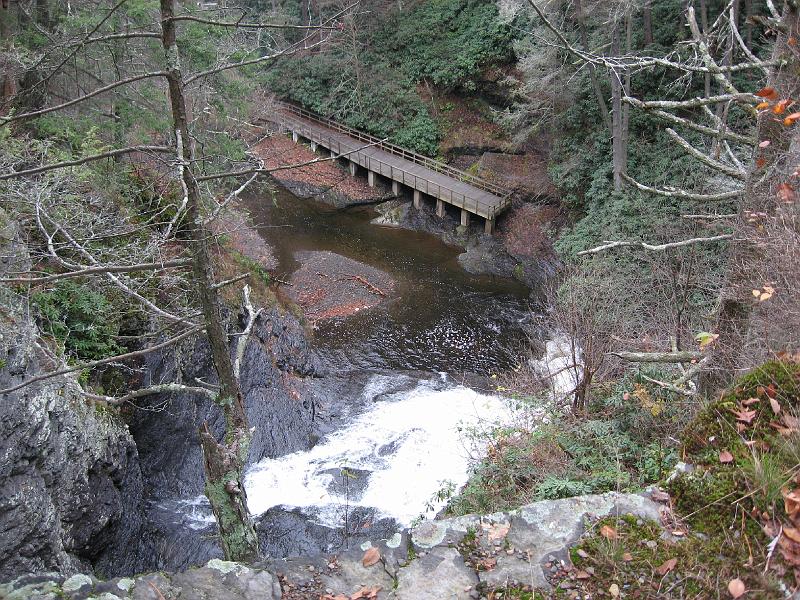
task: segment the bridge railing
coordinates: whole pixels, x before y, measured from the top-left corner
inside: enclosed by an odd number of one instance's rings
[[[300,118],[315,122],[328,128],[336,131],[409,161],[468,184],[472,186],[504,198],[509,198],[513,191],[490,182],[473,174],[463,171],[441,162],[411,151],[335,121],[293,104],[282,101],[275,101],[276,105],[281,109]]]

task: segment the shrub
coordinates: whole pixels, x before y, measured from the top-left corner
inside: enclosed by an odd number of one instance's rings
[[[38,324],[43,333],[55,339],[62,347],[70,360],[95,360],[121,353],[121,349],[114,338],[119,332],[119,322],[111,304],[106,296],[72,280],[63,280],[50,290],[36,293],[31,297],[37,313]]]

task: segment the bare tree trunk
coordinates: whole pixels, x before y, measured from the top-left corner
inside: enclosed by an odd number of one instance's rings
[[[594,63],[587,63],[592,87],[594,91],[602,119],[610,133],[613,133],[612,126],[607,105],[600,85]],[[588,42],[588,36],[585,23],[585,18],[581,0],[575,0],[575,13],[579,31],[581,46],[584,51],[589,51]]]
[[[700,0],[700,11],[701,25],[703,36],[707,36],[708,26],[708,15],[707,0]],[[704,73],[704,87],[705,97],[711,97],[711,73]]]
[[[729,385],[742,368],[741,357],[748,338],[754,302],[752,291],[765,283],[754,279],[755,265],[763,259],[760,240],[759,222],[752,219],[750,215],[762,213],[772,214],[777,206],[780,187],[788,183],[789,176],[800,158],[800,130],[784,124],[769,111],[762,111],[758,120],[758,139],[771,142],[766,148],[756,149],[760,160],[750,173],[739,209],[735,235],[730,245],[726,277],[717,314],[715,332],[718,336],[710,351],[709,368],[704,372],[700,382],[702,392],[711,394]],[[786,40],[800,36],[800,30],[797,10],[787,3],[782,22],[785,28],[776,41],[772,59],[792,60],[793,51]],[[800,96],[800,78],[793,69],[772,69],[767,84],[778,92],[780,98],[794,98]]]
[[[610,74],[611,78],[612,104],[612,161],[613,183],[615,192],[621,192],[623,185],[622,174],[624,170],[624,127],[622,95],[623,91],[623,84],[620,74],[612,70]],[[621,49],[621,33],[619,25],[615,25],[611,35],[611,56],[619,56]]]
[[[652,17],[652,9],[648,1],[646,2],[642,9],[643,31],[644,43],[645,47],[653,44]]]
[[[211,262],[207,244],[209,233],[203,222],[201,210],[201,194],[192,170],[194,166],[194,150],[188,124],[189,118],[183,90],[184,86],[176,37],[174,0],[160,0],[163,49],[166,55],[170,104],[179,151],[178,160],[183,161],[182,178],[186,200],[187,221],[191,232],[190,244],[195,284],[205,322],[207,334],[220,387],[216,400],[225,417],[225,432],[223,441],[219,443],[205,425],[200,432],[200,439],[204,454],[206,475],[206,492],[218,523],[223,550],[228,560],[251,561],[258,558],[259,552],[257,536],[249,513],[243,482],[244,467],[251,437],[237,377],[235,376],[226,334],[222,321],[219,297],[215,288]]]

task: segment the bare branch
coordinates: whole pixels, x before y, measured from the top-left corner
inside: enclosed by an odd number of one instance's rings
[[[250,23],[239,21],[219,21],[187,15],[180,15],[172,17],[171,21],[190,21],[220,27],[229,27],[239,29],[282,29],[311,30],[315,31],[322,30],[338,30],[338,26],[316,25],[300,25],[286,24],[264,23]]]
[[[241,364],[243,360],[245,351],[251,335],[253,327],[258,317],[262,311],[262,309],[255,310],[250,299],[250,287],[246,284],[243,289],[243,303],[248,315],[248,320],[246,325],[238,340],[237,345],[234,363],[233,365],[234,375],[238,378],[240,375]]]
[[[0,117],[0,126],[4,126],[17,121],[38,117],[53,112],[62,110],[80,103],[109,91],[129,84],[138,81],[151,78],[162,77],[166,77],[168,73],[161,71],[156,72],[151,72],[123,79],[96,89],[82,96],[73,99],[58,105],[38,110],[9,117]]]
[[[6,180],[14,178],[32,175],[53,170],[77,166],[91,162],[137,152],[171,153],[175,149],[165,146],[132,146],[113,150],[73,160],[55,163],[21,171],[16,171],[4,174],[0,174],[0,180]]]
[[[48,373],[41,374],[19,384],[6,389],[0,390],[0,395],[8,394],[38,382],[74,372],[89,369],[108,364],[142,356],[173,345],[188,337],[197,333],[203,330],[205,326],[198,326],[190,329],[174,337],[153,346],[140,350],[90,362],[80,363],[76,365]]]
[[[746,180],[747,172],[742,168],[727,165],[707,155],[693,146],[686,140],[671,128],[667,128],[665,132],[689,154],[704,164],[729,176],[743,181]]]
[[[212,390],[202,387],[194,386],[190,386],[174,383],[167,383],[165,384],[159,384],[140,389],[134,391],[119,397],[115,397],[103,395],[99,395],[84,391],[83,394],[92,400],[105,402],[112,405],[120,405],[134,399],[154,394],[169,393],[192,393],[205,396],[212,400],[216,398],[217,393]]]
[[[734,199],[743,195],[744,190],[737,190],[715,194],[700,194],[694,193],[678,188],[667,187],[665,188],[657,188],[644,185],[635,180],[626,173],[621,173],[623,180],[632,185],[641,191],[667,197],[680,198],[708,202],[716,202]]]
[[[577,255],[581,256],[598,253],[611,249],[621,247],[640,247],[646,250],[653,251],[660,251],[702,243],[714,242],[732,239],[733,236],[729,234],[725,234],[716,236],[693,238],[676,242],[672,242],[661,244],[650,244],[640,241],[612,241],[606,242],[602,245],[591,249],[578,252]]]
[[[628,97],[624,97],[623,100],[632,104],[639,103],[638,107],[646,109],[664,109],[668,110],[679,109],[690,109],[732,101],[744,104],[758,104],[762,99],[753,94],[745,93],[739,93],[737,94],[727,94],[705,97],[699,97],[688,100],[677,101],[657,100],[643,101]]]
[[[145,263],[130,265],[109,265],[87,268],[79,270],[42,277],[0,278],[0,282],[4,283],[19,284],[41,285],[68,278],[79,277],[102,273],[109,273],[132,272],[150,270],[161,270],[170,268],[190,266],[193,262],[187,258],[183,260],[179,260]]]
[[[688,363],[701,360],[705,356],[702,352],[696,351],[656,352],[637,352],[622,351],[618,352],[612,352],[611,354],[629,362],[654,363]]]
[[[235,177],[254,174],[268,174],[280,171],[299,168],[319,163],[333,161],[359,152],[367,148],[378,145],[388,141],[388,137],[383,139],[370,143],[353,150],[334,156],[322,157],[304,162],[270,168],[264,168],[262,167],[236,171],[232,171],[209,175],[201,176],[196,178],[198,182],[213,180],[223,178]]]
[[[753,138],[731,132],[727,129],[717,129],[699,124],[689,119],[686,119],[665,111],[656,109],[650,109],[654,115],[671,122],[708,135],[729,140],[751,146],[755,146],[758,142]],[[646,103],[638,99],[631,97],[624,97],[623,101],[637,108],[645,110],[650,110]]]

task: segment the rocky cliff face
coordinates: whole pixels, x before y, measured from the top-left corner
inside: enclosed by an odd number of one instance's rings
[[[142,479],[138,464],[137,449],[125,423],[113,412],[87,402],[72,379],[65,377],[47,380],[4,395],[0,404],[0,559],[0,580],[26,572],[57,571],[69,573],[87,569],[103,550],[126,548],[142,520]],[[34,326],[28,321],[16,320],[0,323],[0,389],[9,388],[40,373],[49,367],[46,352],[37,344]]]
[[[148,397],[131,412],[130,427],[137,446],[143,478],[147,517],[134,545],[123,558],[111,563],[106,557],[101,561],[104,573],[127,574],[157,569],[181,569],[221,556],[213,523],[186,523],[189,503],[196,501],[203,505],[204,469],[197,433],[202,423],[208,423],[212,431],[221,437],[224,426],[221,411],[206,398],[190,394],[171,394]],[[259,316],[242,362],[241,385],[250,424],[254,429],[248,463],[306,449],[315,442],[316,408],[313,393],[309,393],[309,379],[320,375],[321,369],[311,354],[304,329],[294,316],[273,307]],[[196,385],[198,380],[209,383],[217,381],[205,340],[198,340],[190,345],[147,357],[145,385],[169,381],[180,381]]]

